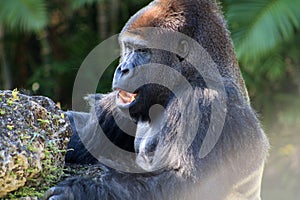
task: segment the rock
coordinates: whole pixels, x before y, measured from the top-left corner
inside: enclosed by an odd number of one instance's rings
[[[0,197],[7,197],[16,198],[24,196],[39,196],[48,188],[59,181],[64,164],[64,158],[67,148],[67,144],[72,133],[69,121],[63,111],[59,110],[53,101],[47,97],[35,96],[29,96],[21,94],[16,90],[12,91],[0,91]]]

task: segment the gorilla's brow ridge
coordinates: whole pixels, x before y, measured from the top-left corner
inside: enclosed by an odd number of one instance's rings
[[[119,39],[121,43],[125,44],[125,47],[127,43],[128,44],[134,47],[144,47],[148,46],[148,42],[144,39],[142,35],[129,33],[125,33],[119,36],[121,37]]]

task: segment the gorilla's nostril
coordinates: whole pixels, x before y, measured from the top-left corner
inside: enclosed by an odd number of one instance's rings
[[[121,72],[124,74],[128,74],[129,73],[129,69],[125,68],[126,69],[122,69]]]

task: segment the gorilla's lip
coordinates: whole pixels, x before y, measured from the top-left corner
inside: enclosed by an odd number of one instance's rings
[[[116,100],[117,100],[117,104],[119,107],[126,108],[130,106],[133,102],[135,102],[138,95],[138,93],[132,93],[119,88],[114,89],[117,91],[117,95]]]

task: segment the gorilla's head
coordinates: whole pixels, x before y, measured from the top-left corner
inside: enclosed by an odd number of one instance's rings
[[[119,91],[115,101],[120,109],[129,109],[131,117],[138,121],[152,121],[149,117],[149,110],[154,104],[159,104],[165,108],[173,95],[171,91],[174,87],[179,85],[178,78],[160,67],[167,66],[181,73],[182,63],[184,58],[174,53],[176,50],[184,54],[188,54],[188,44],[178,40],[167,38],[168,32],[179,31],[179,27],[184,27],[184,18],[183,13],[179,10],[173,10],[170,19],[165,19],[164,15],[170,12],[169,10],[162,11],[161,8],[165,3],[155,1],[134,15],[125,26],[120,34],[119,41],[122,50],[120,63],[115,72],[113,83],[113,89]],[[168,81],[167,85],[161,83]],[[172,52],[167,50],[174,48]],[[162,38],[168,39],[163,41]],[[163,21],[170,20],[167,22]]]

